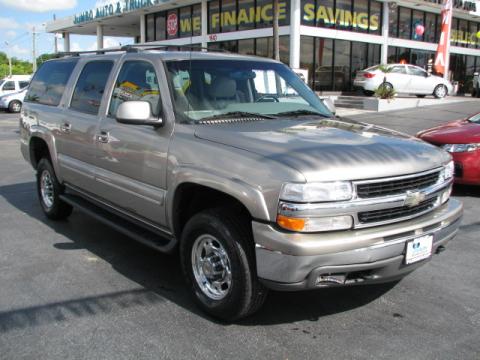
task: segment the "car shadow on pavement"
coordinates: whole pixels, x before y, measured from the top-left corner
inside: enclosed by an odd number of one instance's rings
[[[47,225],[54,231],[64,236],[68,241],[53,244],[55,251],[59,251],[58,256],[62,256],[61,251],[73,251],[84,249],[99,259],[109,263],[116,271],[141,286],[140,290],[108,294],[80,299],[3,312],[0,312],[0,332],[23,327],[32,326],[46,322],[67,320],[80,316],[91,316],[114,309],[150,303],[156,303],[168,300],[199,316],[217,322],[198,309],[186,288],[177,254],[168,255],[157,252],[140,244],[79,211],[74,211],[69,220],[56,222],[48,219],[44,216],[37,199],[35,183],[30,182],[4,186],[0,186],[0,196],[21,212]],[[305,320],[317,320],[324,316],[347,311],[367,304],[383,295],[393,287],[395,283],[381,285],[326,289],[293,293],[271,292],[263,308],[254,315],[239,322],[240,325],[263,325]]]
[[[462,198],[460,197],[480,197],[480,186],[455,184],[453,187],[452,195],[455,196]]]

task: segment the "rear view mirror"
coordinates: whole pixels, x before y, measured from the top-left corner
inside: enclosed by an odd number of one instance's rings
[[[121,104],[118,108],[116,114],[116,120],[120,123],[135,125],[143,125],[160,126],[164,123],[161,118],[153,118],[151,106],[150,102],[146,101],[126,101]]]

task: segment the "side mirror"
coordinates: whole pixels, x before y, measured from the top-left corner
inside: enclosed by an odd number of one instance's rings
[[[116,114],[116,120],[120,123],[135,125],[149,125],[153,126],[158,127],[163,125],[163,120],[160,118],[152,118],[152,111],[150,102],[146,101],[124,101],[118,108]]]

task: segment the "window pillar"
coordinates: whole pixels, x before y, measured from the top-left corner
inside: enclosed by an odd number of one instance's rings
[[[381,63],[383,64],[387,64],[388,60],[388,48],[389,26],[389,3],[387,2],[383,2],[382,5],[383,6],[382,13],[382,34],[383,40],[381,50]]]
[[[64,47],[64,52],[70,52],[70,34],[67,32],[63,32],[62,37],[63,35]]]
[[[103,27],[101,24],[97,24],[97,50],[103,49],[104,45],[103,32]]]
[[[300,68],[300,41],[301,11],[301,0],[291,0],[291,6],[290,33],[290,58],[289,60],[291,68]]]
[[[207,0],[202,0],[201,5],[201,31],[202,41],[201,45],[203,48],[207,48],[208,44],[207,45],[208,27],[208,5]]]
[[[142,44],[146,42],[146,16],[145,14],[141,14],[140,17],[140,43]]]

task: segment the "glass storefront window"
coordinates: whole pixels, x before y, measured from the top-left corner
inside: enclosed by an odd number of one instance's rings
[[[350,89],[350,46],[351,42],[344,40],[335,40],[334,53],[333,79],[334,83],[334,90],[340,90],[344,91]]]
[[[303,10],[302,13],[301,24],[304,25],[311,26],[315,26],[316,13],[316,9],[315,0],[302,0],[301,2],[301,6]]]
[[[179,31],[180,37],[188,37],[192,36],[192,18],[191,7],[184,7],[179,9]]]
[[[338,14],[343,14],[343,16],[338,16],[335,27],[340,30],[351,30],[353,26],[357,27],[357,24],[354,25],[352,9],[352,0],[336,0],[335,4],[336,8],[335,13]],[[324,2],[320,0],[320,4]]]
[[[236,0],[221,0],[221,11],[220,16],[221,32],[231,32],[236,30]]]
[[[440,31],[440,29],[436,29],[436,14],[430,13],[426,13],[425,20],[426,18],[425,25],[424,41],[433,43],[436,42],[436,33]]]
[[[255,12],[251,10],[255,8],[255,0],[243,0],[238,2],[238,30],[247,30],[254,29],[255,25],[254,16],[255,18]]]
[[[412,28],[411,35],[412,33],[411,39],[415,40],[422,41],[424,37],[423,34],[418,34],[420,33],[419,28],[423,26],[425,30],[424,16],[424,12],[416,10],[412,12]]]
[[[468,22],[465,20],[461,20],[459,21],[458,34],[459,42],[460,46],[464,47],[468,47],[470,40],[468,34]]]
[[[317,0],[316,13],[316,22],[317,26],[321,27],[330,28],[334,27],[335,23],[335,19],[331,19],[331,14],[334,14],[334,0],[328,0],[320,1],[322,0]]]
[[[411,9],[400,7],[399,10],[399,22],[398,37],[404,39],[410,39],[411,29]]]
[[[174,10],[169,10],[167,13],[167,19],[166,17],[167,26],[166,24],[167,30],[167,39],[179,38],[178,37],[179,32],[178,25],[178,9],[172,9]],[[176,29],[175,31],[175,26],[172,27],[173,30],[169,31],[168,29],[169,25],[168,26],[169,19],[175,19],[176,16],[177,22]]]
[[[272,26],[273,14],[273,1],[271,0],[257,0],[256,2],[257,6],[256,23],[256,27],[259,28],[271,27]]]
[[[314,56],[315,52],[314,47],[315,38],[307,36],[301,36],[301,52],[302,56],[300,58],[300,69],[308,69],[308,84],[313,90],[314,84]]]
[[[469,22],[469,41],[470,39],[469,46],[471,48],[476,48],[478,43],[477,31],[478,27],[478,23],[474,22]]]
[[[410,55],[411,49],[403,48],[398,48],[398,54],[397,61],[400,63],[410,63]]]
[[[255,55],[255,39],[247,39],[243,40],[239,40],[238,43],[238,51],[240,54],[249,55]]]
[[[355,77],[356,72],[363,69],[367,68],[367,59],[364,55],[368,53],[368,44],[359,42],[352,42],[351,53],[351,67],[352,77]]]
[[[161,12],[163,13],[159,13],[155,14],[155,40],[165,40],[166,38],[166,19],[165,12]]]
[[[392,8],[389,7],[389,36],[394,37],[398,37],[398,13],[399,11],[398,7]]]
[[[381,52],[381,46],[377,44],[369,44],[368,47],[368,56],[367,67],[369,67],[375,65],[380,64]]]
[[[315,38],[316,43],[315,46],[316,50],[315,55],[314,88],[314,90],[318,91],[325,90],[332,90],[333,88],[332,80],[333,52],[333,39]]]
[[[353,27],[356,28],[353,30],[360,32],[368,32],[369,28],[368,7],[368,0],[354,0],[353,14],[357,16],[356,17],[356,21],[352,22],[354,23]]]
[[[381,3],[377,1],[370,1],[370,6],[369,27],[369,33],[372,34],[380,35],[381,33],[381,25],[382,3]],[[357,18],[358,20],[358,16],[357,14]]]
[[[272,58],[273,56],[273,38],[260,38],[256,39],[256,55],[259,56],[263,57]]]
[[[210,34],[215,33],[219,33],[220,31],[220,7],[219,2],[220,1],[216,0],[214,1],[210,1],[208,4],[208,33]]]
[[[146,16],[146,40],[147,42],[154,41],[155,39],[155,25],[154,20],[155,22],[154,14],[150,14]]]
[[[396,56],[397,51],[396,47],[390,46],[388,48],[387,58],[387,62],[390,64],[391,63],[397,63],[397,54]]]
[[[202,5],[198,4],[192,7],[192,24],[193,36],[200,36],[201,34],[201,6]]]

